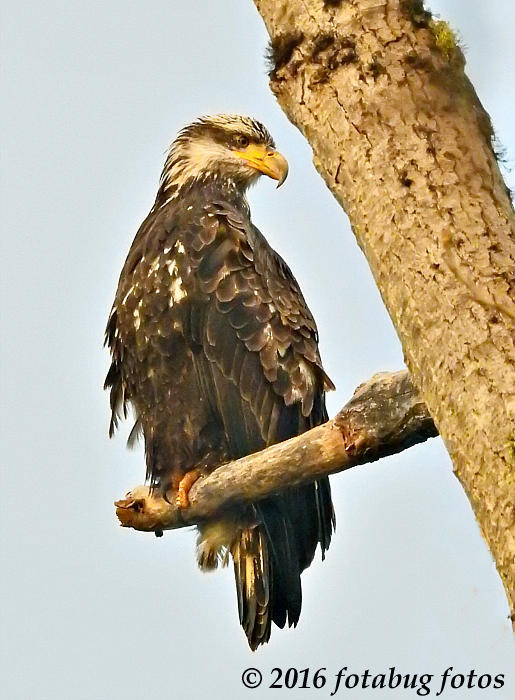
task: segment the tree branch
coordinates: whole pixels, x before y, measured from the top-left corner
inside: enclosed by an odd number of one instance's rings
[[[198,479],[189,492],[190,507],[185,511],[181,511],[157,492],[151,494],[147,486],[137,486],[123,499],[115,502],[117,516],[123,526],[145,531],[153,531],[159,536],[163,530],[190,525],[210,517],[230,504],[240,501],[254,502],[288,487],[294,486],[399,452],[438,434],[426,407],[411,383],[406,370],[394,373],[380,373],[359,387],[352,398],[334,419],[301,435],[220,467],[208,476]]]

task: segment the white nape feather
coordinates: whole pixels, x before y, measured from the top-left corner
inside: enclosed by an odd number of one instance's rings
[[[216,164],[225,161],[230,152],[227,148],[220,144],[215,143],[212,139],[204,138],[197,138],[173,144],[166,162],[163,174],[164,189],[176,188],[180,189],[186,182],[209,176],[212,171],[216,170]]]

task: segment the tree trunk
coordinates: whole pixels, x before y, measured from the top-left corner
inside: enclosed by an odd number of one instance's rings
[[[515,221],[510,197],[501,177],[493,148],[491,123],[464,72],[464,57],[446,23],[434,21],[418,0],[254,0],[270,34],[271,87],[286,115],[304,134],[313,148],[315,166],[349,217],[355,235],[366,256],[401,341],[407,365],[445,443],[503,579],[513,614],[515,607]]]

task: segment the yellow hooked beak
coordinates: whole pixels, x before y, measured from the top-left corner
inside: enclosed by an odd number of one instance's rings
[[[244,149],[234,151],[235,154],[244,160],[252,167],[273,179],[278,181],[278,188],[285,180],[288,173],[288,165],[287,161],[281,153],[271,148],[266,148],[266,146],[257,144],[251,144]]]

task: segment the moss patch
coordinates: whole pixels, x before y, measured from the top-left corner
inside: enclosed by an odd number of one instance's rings
[[[433,19],[429,22],[428,27],[435,39],[435,47],[449,59],[452,58],[456,51],[461,51],[456,36],[448,23],[442,20],[435,20]]]

